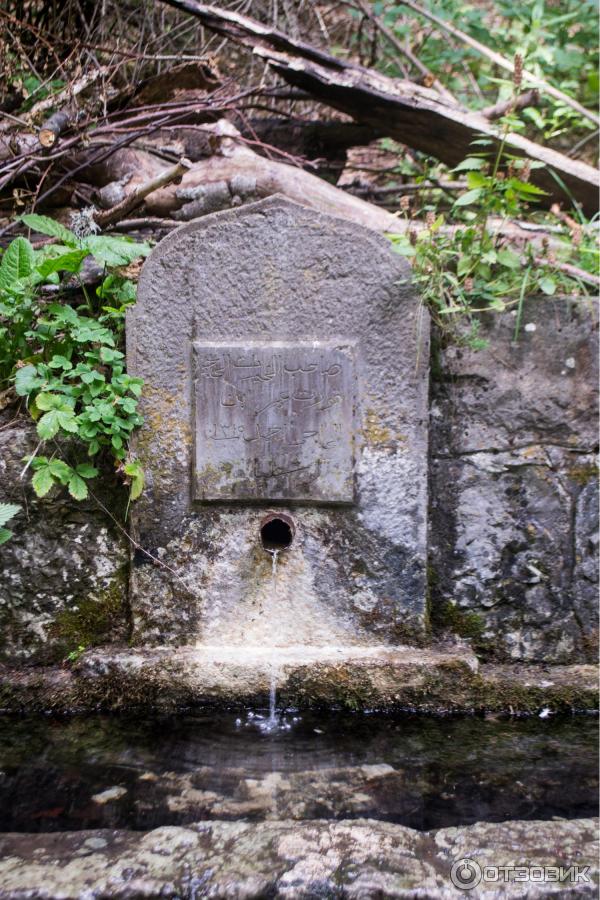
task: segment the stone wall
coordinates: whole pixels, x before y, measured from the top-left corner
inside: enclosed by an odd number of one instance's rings
[[[526,302],[518,340],[514,342],[515,313],[484,316],[480,335],[489,339],[488,348],[476,352],[455,342],[446,344],[438,331],[432,358],[430,425],[430,580],[432,621],[438,629],[448,627],[469,638],[482,652],[500,659],[558,662],[596,659],[598,578],[597,383],[597,317],[588,303],[544,298]]]
[[[0,501],[20,504],[23,510],[9,523],[14,536],[0,548],[0,661],[62,662],[69,653],[110,640],[124,640],[127,634],[128,543],[111,519],[94,500],[74,502],[64,489],[38,500],[30,485],[30,472],[21,478],[25,457],[34,452],[38,442],[32,421],[26,416],[15,419],[5,415],[0,421]],[[122,516],[125,491],[117,488],[109,472],[92,487],[100,501],[117,516]]]
[[[586,304],[546,299],[527,302],[519,341],[513,343],[514,315],[492,315],[482,324],[482,335],[491,339],[488,349],[476,352],[437,335],[432,356],[430,443],[429,603],[433,637],[458,632],[484,656],[497,659],[563,663],[595,658],[598,580],[597,482],[595,452],[597,448],[597,322]],[[0,659],[9,662],[58,662],[78,647],[125,641],[129,635],[127,596],[128,543],[112,520],[93,500],[76,504],[64,491],[40,500],[34,497],[27,477],[20,479],[24,457],[37,446],[32,421],[6,410],[0,426],[0,501],[19,502],[24,509],[11,523],[15,536],[0,548]],[[110,472],[92,488],[103,504],[119,518],[125,492],[111,481]],[[368,556],[376,550],[362,547]]]

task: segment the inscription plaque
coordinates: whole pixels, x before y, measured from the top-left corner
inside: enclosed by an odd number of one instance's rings
[[[208,501],[247,500],[348,503],[354,500],[354,414],[356,398],[355,343],[343,340],[300,342],[194,342],[195,412],[195,499]]]

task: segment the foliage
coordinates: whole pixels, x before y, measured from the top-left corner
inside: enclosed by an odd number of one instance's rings
[[[529,203],[539,200],[546,193],[528,181],[534,168],[544,168],[543,163],[521,158],[504,151],[506,135],[518,127],[518,119],[510,110],[502,120],[501,140],[496,151],[491,150],[492,141],[485,137],[473,141],[474,151],[453,170],[456,175],[465,177],[465,189],[454,202],[447,223],[444,215],[428,209],[423,229],[409,228],[406,235],[389,235],[395,251],[412,259],[415,281],[420,285],[423,298],[439,323],[452,314],[466,315],[471,321],[470,344],[476,350],[486,345],[478,336],[478,322],[472,314],[489,310],[501,311],[516,305],[515,340],[519,335],[523,302],[526,294],[587,293],[586,283],[580,276],[597,271],[598,252],[581,214],[578,221],[554,209],[569,226],[569,237],[562,242],[545,238],[540,246],[529,240],[517,251],[501,228],[489,228],[491,217],[495,217],[496,224],[527,217]],[[516,54],[512,100],[516,99],[522,76],[523,60]],[[563,265],[575,255],[579,265]],[[404,210],[409,208],[405,199]]]
[[[511,59],[518,52],[526,61],[526,69],[561,90],[592,110],[598,107],[598,69],[597,4],[592,0],[564,0],[560,4],[547,0],[498,0],[485,6],[462,0],[419,0],[421,6],[506,58]],[[373,10],[398,39],[408,42],[419,60],[466,106],[477,109],[509,97],[512,90],[510,77],[477,51],[451,38],[441,29],[399,4],[375,0]],[[520,127],[533,139],[563,146],[570,139],[591,135],[594,125],[560,100],[544,95],[539,106],[525,109]],[[398,65],[398,54],[387,43],[381,42],[379,67],[391,75],[402,75]]]
[[[457,167],[457,171],[467,172],[467,190],[459,195],[447,217],[428,211],[423,228],[409,227],[406,234],[388,235],[395,251],[409,258],[413,267],[414,279],[420,286],[422,296],[438,322],[454,315],[468,316],[472,324],[472,345],[476,350],[484,345],[477,335],[477,321],[473,313],[491,310],[500,312],[512,306],[517,308],[515,338],[519,334],[522,304],[525,294],[588,293],[585,282],[561,269],[561,262],[575,257],[581,267],[592,271],[597,259],[597,250],[590,236],[572,219],[571,240],[556,241],[557,249],[550,249],[548,240],[540,246],[529,240],[517,252],[500,230],[489,229],[489,220],[492,215],[498,220],[525,216],[526,205],[544,193],[526,180],[528,163],[508,155],[498,156],[492,165],[484,152],[468,157]]]
[[[75,663],[87,649],[86,645],[79,644],[76,649],[69,652],[65,658],[65,662],[71,663]]]
[[[4,526],[21,510],[21,506],[16,504],[0,503],[0,545],[9,540],[12,535],[12,531]]]
[[[128,457],[128,442],[132,431],[142,423],[136,408],[143,382],[126,374],[124,356],[121,350],[126,309],[135,301],[135,286],[119,269],[149,252],[149,246],[123,237],[91,235],[81,238],[51,218],[32,214],[21,217],[26,225],[57,240],[36,250],[25,237],[16,237],[7,248],[0,261],[0,381],[12,383],[18,396],[25,398],[30,413],[35,420],[39,444],[28,464],[33,474],[32,483],[38,496],[43,496],[56,485],[65,486],[73,498],[81,500],[88,496],[87,482],[98,474],[97,467],[86,461],[73,462],[63,458],[64,452],[84,448],[92,459],[103,449],[114,457],[121,472],[131,484],[131,499],[138,497],[143,487],[143,472],[136,461]],[[80,278],[86,257],[90,256],[105,267],[103,280],[92,297]],[[79,284],[86,304],[74,307],[67,299],[67,283]],[[41,447],[51,449],[47,455],[38,455]]]

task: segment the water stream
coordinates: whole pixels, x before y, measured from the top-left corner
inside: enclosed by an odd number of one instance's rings
[[[291,727],[289,722],[277,710],[277,685],[278,671],[275,662],[271,660],[270,669],[269,702],[269,714],[266,720],[258,717],[259,728],[262,732],[269,733],[275,731],[279,728],[287,730]],[[271,582],[271,590],[275,595],[277,587],[277,574],[278,560],[280,551],[278,549],[268,550],[272,557]]]

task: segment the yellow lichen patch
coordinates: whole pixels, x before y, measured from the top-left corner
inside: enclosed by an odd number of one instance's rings
[[[364,419],[364,426],[360,432],[366,444],[373,448],[396,449],[398,444],[405,444],[407,440],[407,435],[399,432],[394,432],[381,422],[381,419],[377,411],[372,408],[367,408]]]
[[[364,427],[361,432],[367,444],[374,447],[381,446],[388,446],[392,441],[392,435],[389,429],[381,424],[380,419],[377,413],[374,409],[370,408],[366,411]]]
[[[171,458],[181,452],[181,447],[191,447],[193,442],[192,430],[187,417],[181,417],[179,409],[180,395],[145,384],[141,411],[144,416],[144,424],[135,437],[135,449],[143,465],[151,465],[155,476],[168,476]]]

